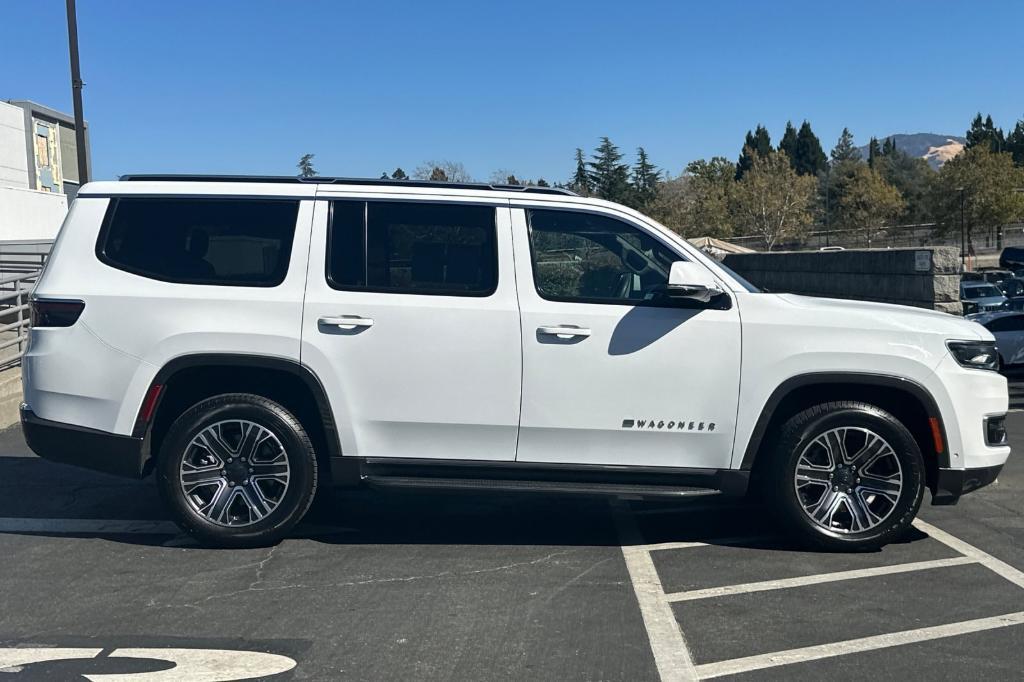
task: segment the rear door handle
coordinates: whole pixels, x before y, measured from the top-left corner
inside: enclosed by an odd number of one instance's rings
[[[343,329],[365,328],[373,326],[375,320],[368,318],[364,318],[356,316],[323,316],[318,319],[319,324],[327,326],[334,326]]]
[[[591,334],[591,330],[586,328],[567,326],[540,326],[537,331],[541,334],[558,336],[562,338],[579,337],[589,337]]]

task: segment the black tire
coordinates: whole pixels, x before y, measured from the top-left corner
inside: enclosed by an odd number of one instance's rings
[[[820,404],[796,414],[784,423],[770,451],[762,479],[764,496],[770,507],[786,528],[798,539],[817,548],[838,551],[862,551],[873,550],[900,538],[915,518],[922,500],[925,484],[924,462],[916,441],[904,425],[891,414],[875,406],[860,402],[843,401]],[[867,445],[864,429],[882,438],[890,447],[892,455],[885,455],[885,466],[890,467],[889,476],[898,461],[901,488],[894,503],[887,496],[871,495],[848,478],[852,469],[845,465],[842,472],[824,474],[843,481],[799,483],[804,489],[798,493],[797,467],[803,455],[814,457],[815,449],[825,453],[825,448],[815,444],[815,439],[845,427],[857,448],[856,438],[864,438],[863,447]],[[846,499],[854,498],[862,503],[859,508],[863,511],[864,500],[871,499],[880,521],[870,516],[861,516],[876,526],[862,530],[849,504],[840,501],[836,507],[839,521],[832,514],[819,523],[812,519],[804,504],[815,505],[815,495],[823,488],[821,500],[832,491],[838,490],[841,496],[844,489],[832,486],[832,482],[847,483],[853,492]],[[883,466],[880,458],[873,466]],[[808,459],[800,471],[806,471]],[[849,523],[841,523],[844,516]]]
[[[303,518],[313,501],[318,483],[317,459],[309,437],[299,420],[278,403],[258,395],[238,393],[210,397],[193,406],[176,419],[162,443],[158,455],[156,473],[158,488],[176,523],[203,544],[218,547],[256,547],[276,544]],[[209,461],[214,468],[226,467],[203,476],[211,476],[229,470],[220,476],[225,483],[214,482],[187,495],[182,481],[183,461],[187,456],[192,463],[206,449],[195,445],[194,440],[204,433],[209,435],[208,427],[213,427],[223,438],[222,442],[250,452],[254,462],[259,461],[257,474],[248,474],[238,465],[247,459],[236,455],[237,461],[225,466],[215,454]],[[214,522],[198,509],[204,495],[212,496],[223,491],[229,480],[232,490],[238,485],[237,496],[219,513],[221,523]],[[287,478],[283,484],[275,480],[256,481],[259,473],[272,467],[277,471],[286,470],[279,478]],[[265,445],[247,445],[242,434],[242,428],[253,430]],[[252,486],[258,486],[262,501],[257,512],[243,492],[252,493]],[[264,460],[256,460],[260,447],[271,453]],[[236,515],[231,511],[244,509],[247,515],[243,520],[241,512]],[[252,475],[252,484],[246,477],[244,486],[240,477]],[[232,442],[234,428],[239,437]],[[282,450],[287,466],[283,466],[281,456]],[[271,433],[273,438],[266,437],[263,431]]]

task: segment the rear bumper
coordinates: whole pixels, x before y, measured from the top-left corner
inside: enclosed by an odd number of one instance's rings
[[[51,461],[78,466],[110,474],[134,478],[143,478],[146,461],[143,448],[143,439],[120,435],[48,420],[37,417],[28,406],[23,404],[20,413],[22,428],[27,443],[31,450],[40,457]]]
[[[996,480],[1003,467],[1003,463],[993,466],[968,469],[939,469],[932,498],[932,505],[951,505],[956,504],[961,495],[968,493],[988,485]]]

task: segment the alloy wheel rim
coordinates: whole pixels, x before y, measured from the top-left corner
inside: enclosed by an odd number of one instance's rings
[[[870,429],[858,427],[841,427],[829,430],[817,436],[805,447],[798,460],[794,476],[794,486],[798,500],[805,515],[820,528],[843,534],[861,533],[878,527],[894,512],[903,490],[903,471],[898,455],[886,440]]]
[[[208,521],[221,526],[242,527],[258,523],[276,510],[286,496],[290,479],[290,468],[286,451],[277,436],[264,426],[248,420],[223,420],[207,426],[197,433],[189,443],[179,469],[179,481],[183,494],[194,512]]]

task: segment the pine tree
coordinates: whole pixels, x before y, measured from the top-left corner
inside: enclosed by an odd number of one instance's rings
[[[996,153],[1004,151],[1006,143],[1003,130],[995,126],[990,114],[983,121],[979,112],[973,121],[966,135],[966,142],[965,147],[969,149],[980,145],[988,147],[989,151]]]
[[[620,163],[623,155],[607,136],[601,138],[601,142],[595,151],[592,161],[588,163],[590,169],[589,173],[590,183],[596,196],[605,200],[623,203],[628,199],[629,189],[629,168],[627,164]]]
[[[632,181],[633,198],[634,207],[641,209],[647,207],[655,198],[661,173],[649,160],[647,153],[643,147],[639,147],[637,151],[637,162],[633,168],[631,181]]]
[[[894,137],[889,137],[884,141],[882,148],[882,156],[889,156],[893,154],[897,151],[896,145]]]
[[[804,120],[797,134],[797,139],[794,169],[800,175],[816,175],[825,170],[827,164],[827,160],[819,139],[814,133],[808,121]]]
[[[546,188],[551,186],[549,184],[545,179],[541,178],[540,177],[537,181],[536,186],[538,187],[542,187]]]
[[[873,170],[876,166],[877,160],[882,154],[881,148],[878,139],[875,137],[871,137],[868,146],[868,164]]]
[[[444,182],[448,181],[448,176],[442,168],[435,166],[430,173],[429,180],[432,181]]]
[[[853,136],[845,126],[836,145],[830,154],[832,160],[834,164],[846,162],[855,162],[861,160],[861,154],[854,144]]]
[[[317,175],[317,172],[314,167],[312,161],[316,154],[307,154],[302,155],[297,165],[297,169],[299,170],[299,176],[305,178],[313,177]]]
[[[407,180],[408,176],[401,167],[397,167],[391,175],[391,179],[396,180]]]
[[[1024,120],[1018,120],[1015,127],[1011,133],[1007,136],[1005,150],[1012,154],[1015,165],[1024,168]]]
[[[772,149],[770,136],[766,128],[762,125],[758,124],[753,133],[747,132],[741,154],[737,163],[736,178],[738,180],[752,167],[753,161],[753,155],[760,157],[766,156]],[[748,155],[748,149],[752,152]]]
[[[584,159],[583,150],[577,147],[575,151],[576,169],[569,184],[573,191],[582,196],[589,196],[592,189],[590,175],[587,170],[586,163]]]
[[[787,121],[785,131],[778,148],[779,151],[785,152],[790,160],[791,166],[795,168],[795,164],[797,148],[797,132],[791,121]]]

